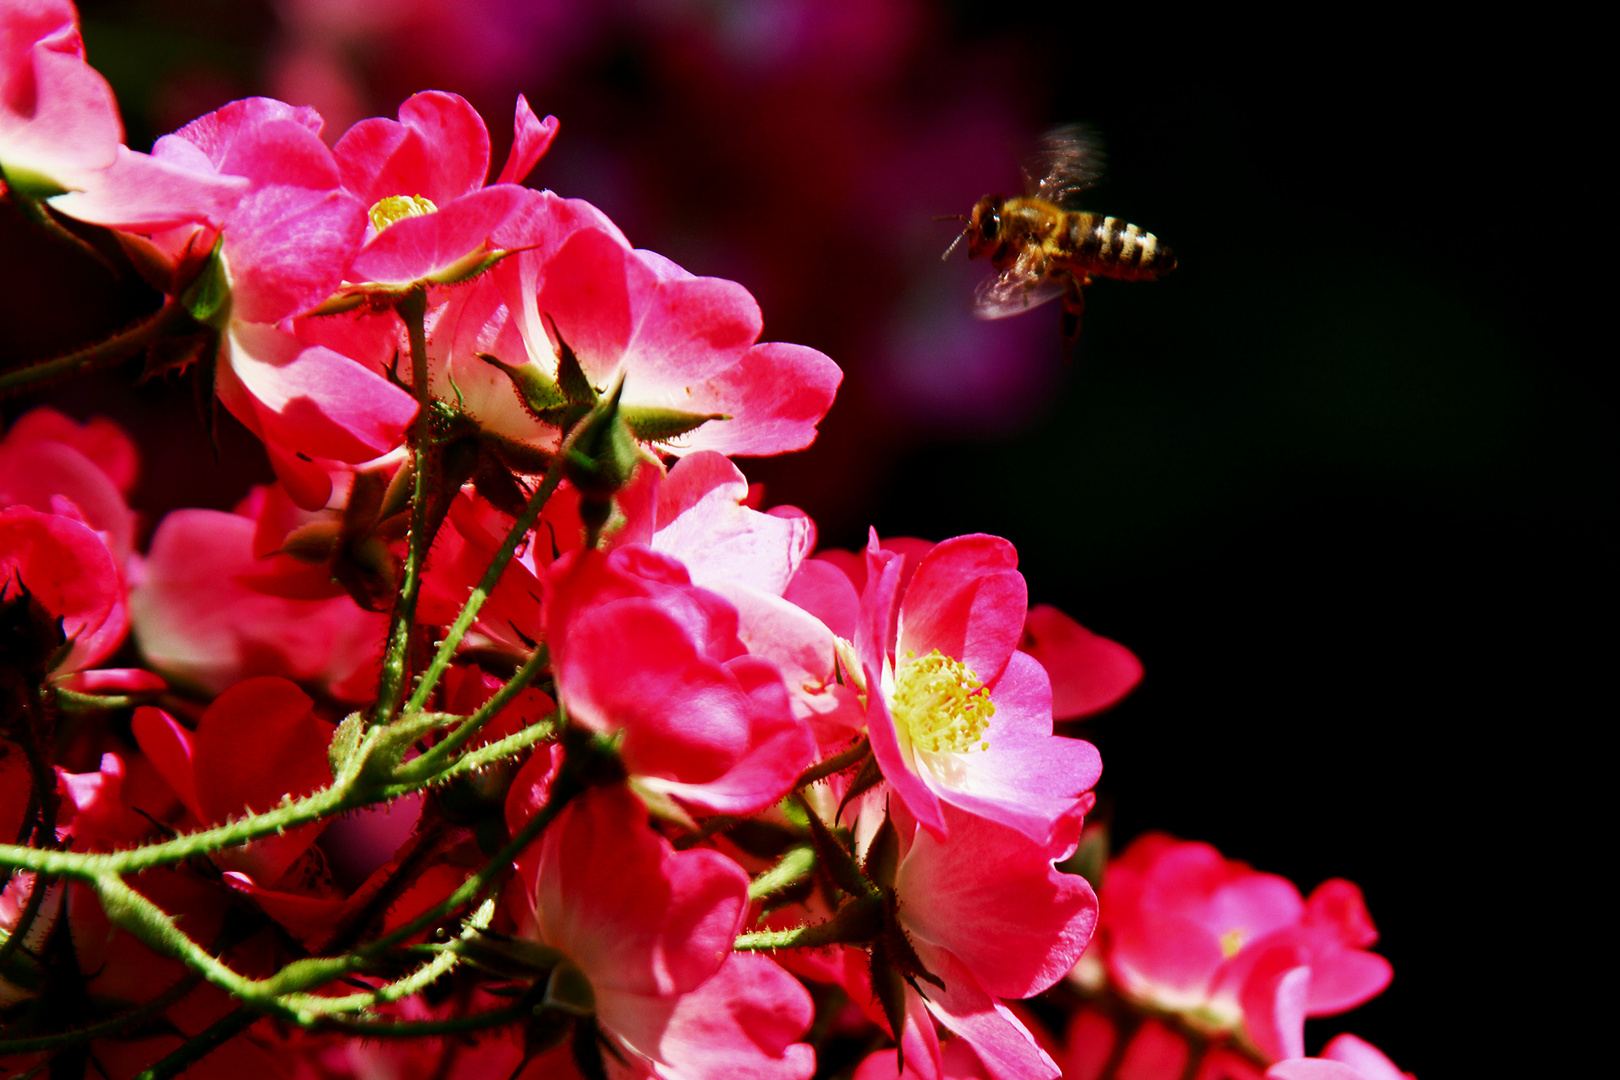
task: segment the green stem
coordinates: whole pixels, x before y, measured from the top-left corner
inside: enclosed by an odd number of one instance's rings
[[[559,453],[550,465],[541,483],[514,522],[506,537],[441,643],[406,707],[407,711],[421,709],[452,659],[453,654],[525,538],[562,479],[563,454]]]
[[[425,330],[426,290],[416,287],[399,300],[395,308],[407,328],[411,351],[413,387],[419,404],[412,439],[414,466],[410,531],[401,587],[392,613],[377,702],[372,715],[375,723],[388,723],[398,710],[408,675],[410,644],[415,625],[415,611],[420,589],[423,566],[428,546],[428,501],[437,483],[437,453],[432,441],[431,422],[432,397],[429,385]]]
[[[459,954],[450,949],[442,949],[428,962],[406,976],[372,991],[338,997],[329,997],[304,994],[289,995],[282,1000],[297,1010],[302,1018],[355,1011],[393,1002],[420,992],[452,969],[460,959]],[[468,920],[459,939],[463,941],[471,940],[489,926],[495,911],[495,901],[487,898]]]
[[[748,894],[750,900],[762,899],[803,879],[814,870],[816,858],[813,847],[807,845],[790,848],[774,866],[753,880],[749,885]]]
[[[329,1019],[322,1022],[321,1027],[369,1037],[427,1037],[460,1034],[518,1022],[532,1015],[533,1006],[521,1001],[505,1008],[477,1014],[431,1021],[395,1022]]]
[[[402,942],[443,919],[445,915],[478,898],[494,879],[509,868],[518,856],[585,787],[566,762],[553,784],[547,803],[478,871],[442,902],[364,948],[361,954],[369,956],[376,955]]]
[[[17,735],[30,769],[37,815],[32,839],[47,851],[57,846],[56,828],[60,807],[56,776],[48,761],[48,755],[39,742],[39,732],[43,725],[40,712],[49,706],[30,694],[25,703],[25,713]],[[38,914],[44,898],[52,883],[47,875],[36,873],[25,905],[5,941],[0,944],[0,972],[26,939]]]
[[[0,398],[31,389],[40,384],[63,379],[122,361],[182,324],[189,316],[179,299],[170,297],[157,311],[103,340],[70,353],[0,374]]]
[[[870,751],[870,746],[867,736],[863,735],[853,746],[804,770],[792,785],[796,789],[804,787],[860,763]]]
[[[250,1009],[244,1007],[226,1015],[156,1063],[137,1075],[136,1080],[169,1080],[222,1044],[253,1025],[261,1017]]]
[[[787,948],[810,948],[842,943],[859,944],[872,940],[880,925],[883,902],[881,898],[857,897],[845,903],[832,918],[824,922],[778,931],[757,931],[740,935],[734,941],[734,950],[741,952],[767,951]]]
[[[541,644],[512,677],[452,733],[413,761],[406,763],[396,770],[396,777],[401,783],[427,779],[442,770],[443,762],[468,741],[526,687],[549,664],[549,653],[545,646]],[[418,707],[416,696],[425,697],[423,686],[430,690],[429,679],[437,680],[435,669],[443,671],[436,656],[415,696],[406,707],[407,712]],[[446,643],[453,650],[452,638],[447,636]],[[471,621],[464,608],[463,615],[469,625]],[[440,656],[447,656],[447,650],[441,647]],[[453,640],[460,641],[452,628]],[[476,611],[470,598],[468,607]],[[457,626],[463,623],[458,617]]]
[[[108,874],[123,875],[181,862],[317,820],[363,805],[364,801],[351,798],[352,778],[346,777],[330,786],[282,807],[223,825],[134,849],[103,853],[89,853],[47,850],[0,843],[0,863],[53,876],[91,881]]]

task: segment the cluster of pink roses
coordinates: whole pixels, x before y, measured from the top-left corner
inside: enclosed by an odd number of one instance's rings
[[[1130,652],[1029,601],[1012,544],[979,534],[934,543],[872,536],[864,552],[821,551],[809,516],[762,500],[729,457],[804,449],[832,402],[841,372],[815,349],[760,341],[761,313],[746,290],[637,249],[593,206],[520,186],[558,128],[518,100],[512,153],[492,184],[485,124],[461,97],[428,91],[324,144],[315,112],[263,98],[234,102],[159,140],[149,156],[126,148],[107,83],[86,63],[68,0],[0,0],[0,166],[8,198],[49,228],[59,215],[106,228],[167,300],[132,341],[151,350],[150,368],[209,372],[219,401],[261,439],[278,478],[229,512],[180,509],[158,522],[143,555],[129,503],[137,452],[116,426],[30,411],[0,441],[0,690],[0,864],[0,1001],[8,1005],[0,1061],[25,1073],[68,1046],[107,1076],[131,1076],[161,1058],[198,1076],[811,1077],[813,1018],[875,1045],[854,1075],[1015,1078],[1068,1075],[1113,1076],[1155,1027],[1109,1028],[1097,1071],[1082,1073],[1008,1005],[1103,963],[1122,1000],[1242,1042],[1241,1064],[1276,1060],[1269,1077],[1385,1079],[1360,1043],[1301,1063],[1303,1017],[1349,1008],[1388,981],[1354,887],[1332,882],[1304,902],[1283,883],[1144,840],[1111,869],[1103,912],[1086,878],[1056,868],[1075,851],[1102,763],[1090,743],[1054,735],[1053,723],[1107,709],[1142,673]],[[363,793],[328,814],[239,835],[185,858],[158,855],[168,838],[230,834],[337,790]],[[255,998],[237,1023],[242,978],[279,986],[305,957],[343,961],[333,977]],[[155,917],[116,902],[125,868]],[[389,967],[434,956],[420,985]],[[498,888],[490,904],[471,904],[481,872]],[[1118,1023],[1089,1005],[1075,1030]]]

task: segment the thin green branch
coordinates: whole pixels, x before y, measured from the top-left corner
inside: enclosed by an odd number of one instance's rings
[[[372,800],[353,797],[353,777],[346,777],[310,795],[261,814],[250,815],[234,822],[137,848],[103,853],[87,853],[48,850],[0,843],[0,864],[58,877],[70,877],[91,882],[107,874],[124,875],[181,862],[331,816]]]
[[[395,774],[397,780],[406,783],[429,778],[441,771],[446,760],[470,739],[537,677],[549,664],[549,651],[541,644],[511,678],[453,732],[418,758],[399,767]],[[425,696],[420,686],[418,692],[406,706],[407,712],[417,707],[416,696]],[[438,678],[431,666],[423,681],[425,687],[429,677]],[[434,666],[438,665],[439,657],[435,657]],[[447,655],[442,647],[440,656]],[[450,644],[451,638],[447,637],[446,644]]]
[[[552,461],[541,483],[518,516],[477,585],[472,591],[435,654],[406,707],[407,711],[422,708],[450,662],[456,649],[512,559],[562,479],[563,453],[559,453]]]
[[[56,775],[49,762],[46,749],[40,745],[39,732],[43,726],[41,710],[48,710],[48,705],[30,693],[24,702],[24,715],[16,733],[29,767],[35,808],[32,839],[46,851],[57,847],[56,827],[60,809]],[[0,944],[0,972],[27,938],[52,882],[47,875],[36,873],[26,903],[5,941]]]
[[[31,389],[37,386],[121,362],[182,324],[190,316],[178,298],[171,297],[156,311],[108,338],[70,353],[0,374],[0,398]]]
[[[428,501],[440,479],[437,475],[438,454],[433,443],[431,427],[432,396],[429,384],[425,325],[426,291],[419,286],[402,296],[395,309],[407,328],[411,350],[413,389],[419,404],[411,441],[414,458],[413,489],[409,540],[400,589],[393,609],[383,664],[378,696],[372,715],[374,723],[387,723],[399,708],[408,674],[410,646],[423,569],[429,542]]]
[[[260,1015],[245,1007],[229,1013],[156,1063],[137,1075],[136,1080],[169,1080],[233,1037],[250,1027],[260,1019]]]
[[[482,1013],[439,1020],[394,1022],[339,1019],[324,1019],[319,1026],[366,1037],[429,1037],[458,1034],[491,1028],[521,1021],[533,1015],[533,1006],[521,1000],[512,1005]]]
[[[805,925],[786,930],[766,930],[742,934],[735,939],[734,950],[741,952],[769,951],[786,948],[810,948],[842,943],[859,944],[872,940],[881,926],[883,899],[874,897],[856,897],[846,902],[831,919],[820,923]]]
[[[286,996],[285,1003],[297,1010],[302,1018],[355,1011],[400,1000],[423,990],[452,969],[460,959],[459,954],[449,949],[441,949],[432,959],[404,977],[372,991],[338,997],[327,997],[303,994]],[[493,898],[485,900],[468,920],[459,940],[471,940],[489,925],[496,909]]]
[[[801,881],[813,871],[816,861],[814,849],[808,845],[791,847],[775,865],[754,879],[749,885],[748,894],[750,900],[759,900]]]
[[[802,788],[860,763],[870,751],[870,744],[864,733],[853,746],[804,770],[794,782],[794,789]]]

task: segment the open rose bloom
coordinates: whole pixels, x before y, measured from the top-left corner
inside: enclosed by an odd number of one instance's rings
[[[1380,992],[1392,977],[1359,888],[1335,879],[1308,893],[1198,845],[1151,834],[1104,864],[1090,830],[1102,756],[1066,723],[1106,712],[1143,678],[1134,654],[1031,596],[1011,541],[979,533],[933,541],[871,535],[861,552],[821,547],[815,520],[749,484],[746,459],[809,448],[843,378],[834,360],[805,345],[762,340],[767,319],[748,289],[640,248],[589,202],[525,186],[541,156],[569,152],[558,121],[516,99],[510,155],[496,163],[484,119],[462,96],[432,89],[337,133],[310,106],[257,97],[231,102],[134,151],[66,0],[0,0],[0,196],[56,237],[90,235],[162,293],[161,306],[118,337],[60,362],[4,373],[13,390],[144,352],[149,373],[191,378],[262,444],[272,482],[245,491],[233,507],[143,513],[140,449],[115,423],[39,408],[18,411],[0,439],[0,1065],[19,1076],[807,1080],[813,1076],[1125,1080],[1393,1080],[1404,1073],[1355,1036],[1307,1045],[1306,1018],[1342,1013]]]

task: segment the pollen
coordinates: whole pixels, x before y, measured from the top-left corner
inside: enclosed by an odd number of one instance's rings
[[[896,671],[892,708],[896,721],[907,725],[914,746],[930,752],[966,752],[989,749],[989,741],[984,737],[989,720],[995,714],[995,705],[974,672],[961,661],[943,655],[937,650],[919,659],[909,652]]]
[[[1219,942],[1224,957],[1229,958],[1239,953],[1243,943],[1243,935],[1241,930],[1234,928],[1221,935]]]
[[[438,211],[436,205],[424,196],[411,196],[397,195],[383,198],[371,207],[369,211],[370,222],[376,231],[380,232],[395,223],[406,218],[424,216]]]

